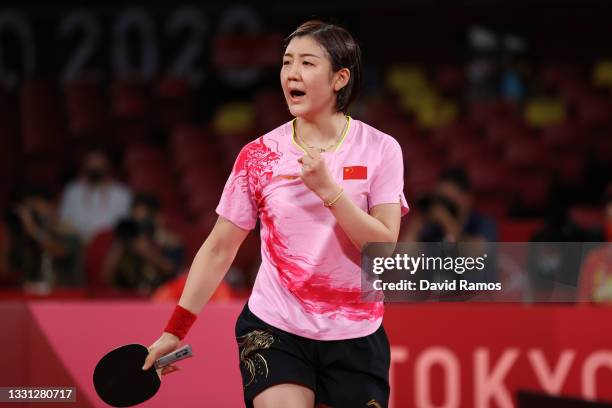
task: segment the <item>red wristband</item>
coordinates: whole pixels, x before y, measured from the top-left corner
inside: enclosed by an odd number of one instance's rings
[[[164,331],[173,334],[182,340],[184,338],[194,322],[195,322],[197,316],[188,310],[184,308],[179,305],[176,305],[175,309]]]

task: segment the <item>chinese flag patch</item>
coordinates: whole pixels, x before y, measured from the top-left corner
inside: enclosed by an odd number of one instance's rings
[[[367,167],[365,166],[347,166],[349,167],[344,167],[343,172],[343,180],[344,180],[367,179]]]

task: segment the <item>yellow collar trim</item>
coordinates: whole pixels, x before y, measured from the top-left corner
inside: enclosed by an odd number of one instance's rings
[[[340,140],[333,151],[334,152],[336,152],[342,145],[349,131],[351,124],[351,120],[352,120],[351,116],[347,115],[345,115],[348,121],[348,123],[342,135]],[[295,118],[291,121],[292,133],[292,143],[305,153],[308,153],[304,149],[296,140],[295,124],[297,118]]]

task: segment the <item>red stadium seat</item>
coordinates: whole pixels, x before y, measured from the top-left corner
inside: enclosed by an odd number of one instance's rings
[[[185,259],[188,266],[191,261],[203,243],[206,238],[206,236],[199,226],[190,224],[185,221],[180,222],[168,222],[168,227],[180,237],[185,247]]]
[[[580,76],[577,66],[569,64],[555,63],[549,63],[540,69],[540,79],[546,89],[554,90],[559,88],[561,85],[574,80]]]
[[[574,206],[570,208],[570,217],[574,222],[582,227],[587,229],[591,229],[600,228],[604,223],[605,216],[604,211],[601,206]]]
[[[61,187],[59,184],[61,172],[61,165],[58,159],[54,157],[45,156],[29,157],[24,166],[24,181],[28,184],[48,187],[52,192]]]
[[[514,119],[500,119],[500,120],[489,123],[485,131],[485,138],[489,145],[496,147],[500,147],[512,143],[517,140],[529,139],[529,138],[533,137],[526,125],[521,121]]]
[[[182,208],[182,202],[180,194],[178,190],[175,178],[171,172],[167,169],[162,167],[143,168],[141,167],[131,172],[128,179],[129,184],[134,191],[150,193],[156,196],[160,201],[164,208],[175,210]]]
[[[542,130],[542,140],[547,148],[554,150],[564,150],[568,148],[572,150],[580,148],[581,144],[577,142],[584,140],[585,133],[585,129],[575,122],[576,121],[568,120],[557,124],[550,125]]]
[[[292,119],[290,112],[288,110],[283,94],[280,90],[263,90],[255,93],[254,101],[256,128],[257,133],[253,138],[279,126],[284,123]]]
[[[170,100],[183,100],[190,99],[193,95],[193,88],[188,78],[174,77],[166,76],[159,80],[156,87],[156,93],[159,98]]]
[[[205,214],[214,213],[216,207],[219,201],[220,194],[214,191],[208,191],[199,189],[193,192],[188,196],[187,203],[187,207],[191,216],[195,217],[199,217]]]
[[[113,116],[119,119],[128,120],[142,120],[146,119],[150,112],[151,108],[151,99],[146,84],[134,81],[116,81],[111,88],[111,104]]]
[[[593,91],[589,85],[589,84],[580,80],[574,80],[563,84],[560,89],[560,93],[565,101],[569,103],[577,106],[580,102],[593,96]]]
[[[0,175],[18,174],[17,167],[20,161],[20,156],[22,140],[19,131],[19,105],[17,95],[5,92],[0,88]]]
[[[18,282],[13,282],[14,278],[7,273],[8,271],[4,269],[6,264],[2,263],[4,264],[0,264],[0,280],[0,287],[9,287],[14,285]],[[5,223],[3,218],[0,222],[0,250],[3,250],[7,247],[5,242],[7,233]],[[0,201],[0,205],[2,204]]]
[[[449,64],[445,64],[439,66],[436,68],[433,81],[435,85],[436,89],[444,93],[454,93],[462,90],[465,82],[465,76],[463,67],[459,65]]]
[[[505,217],[508,213],[508,201],[507,194],[495,195],[486,194],[478,196],[474,200],[474,208],[480,213],[492,217],[496,219]]]
[[[192,168],[205,166],[213,168],[217,168],[221,167],[225,169],[226,165],[224,157],[211,132],[205,128],[184,125],[180,125],[173,129],[171,137],[171,145],[173,156],[178,168],[185,172]]]
[[[585,164],[584,154],[579,151],[568,151],[566,152],[558,153],[553,156],[551,160],[553,168],[551,169],[557,176],[560,183],[565,186],[576,186],[581,183],[584,172]]]
[[[177,126],[172,130],[170,143],[173,150],[179,152],[192,149],[195,147],[199,148],[203,145],[208,145],[213,143],[214,139],[210,130],[204,127],[183,124]]]
[[[536,231],[543,226],[543,220],[539,219],[532,219],[530,220],[502,220],[498,225],[498,235],[501,242],[525,242],[529,241]]]
[[[411,197],[417,196],[430,193],[433,189],[442,170],[443,164],[439,161],[420,160],[410,163],[410,165],[405,167],[405,178],[406,194]]]
[[[475,100],[470,102],[468,113],[469,119],[471,123],[480,128],[487,127],[490,123],[495,122],[501,119],[511,117],[516,115],[516,107],[507,101],[499,100]]]
[[[232,163],[225,159],[225,155],[219,152],[215,148],[208,146],[203,146],[196,148],[195,145],[193,149],[187,150],[183,150],[175,152],[174,157],[177,168],[186,173],[198,168],[210,169],[211,171],[220,170],[224,173]]]
[[[440,150],[435,148],[430,141],[423,139],[420,140],[413,140],[408,143],[402,144],[402,150],[404,162],[409,166],[414,162],[431,161],[441,161]]]
[[[143,119],[133,120],[127,119],[125,120],[119,120],[115,129],[115,139],[120,146],[126,146],[139,143],[146,143],[151,140],[154,125],[151,121]]]
[[[409,148],[413,142],[425,141],[415,125],[403,119],[387,120],[379,130],[395,138],[400,144]]]
[[[477,139],[477,131],[472,125],[464,121],[456,121],[446,125],[442,126],[433,130],[431,135],[431,139],[434,145],[440,147],[447,147],[454,144]]]
[[[503,190],[504,182],[507,178],[507,173],[499,161],[493,159],[481,158],[480,160],[476,159],[466,163],[466,167],[468,178],[470,181],[471,189],[476,193],[495,193]]]
[[[383,127],[385,123],[396,120],[403,117],[399,111],[399,106],[388,96],[380,96],[375,96],[367,98],[363,103],[363,110],[362,117],[365,122],[379,129]]]
[[[508,183],[513,193],[514,205],[522,209],[535,210],[544,210],[548,205],[550,181],[548,176],[545,172],[537,171],[532,173],[526,172],[517,175]]]
[[[599,162],[603,164],[609,164],[612,160],[612,133],[609,132],[604,134],[600,137],[594,141],[596,157]]]
[[[23,83],[20,94],[21,102],[22,147],[25,154],[55,154],[63,152],[65,147],[62,114],[60,110],[59,96],[56,88],[51,82],[42,80],[34,80]]]
[[[166,167],[148,166],[149,167],[139,166],[138,167],[134,167],[128,176],[129,184],[136,188],[145,188],[161,186],[175,183],[175,179],[171,170]]]
[[[108,230],[97,233],[87,245],[85,249],[85,262],[84,260],[87,284],[90,289],[94,289],[108,287],[105,276],[102,276],[104,263],[107,255],[111,248],[114,238],[114,233],[112,230]]]
[[[157,114],[156,120],[162,128],[168,130],[173,128],[177,125],[184,122],[189,121],[195,110],[194,95],[194,91],[188,78],[164,77],[157,84],[156,90],[157,102]]]
[[[518,140],[509,141],[503,153],[503,159],[504,163],[512,168],[541,168],[547,159],[541,142],[537,140],[522,139]]]
[[[114,288],[109,285],[105,276],[103,276],[105,260],[112,246],[115,236],[113,230],[108,230],[98,233],[89,243],[85,249],[85,271],[86,275],[88,296],[93,298],[116,299],[134,298],[138,299],[147,297],[147,293],[142,293],[138,291],[130,291]]]
[[[92,138],[99,141],[107,138],[111,132],[110,117],[108,110],[107,95],[101,83],[93,81],[80,80],[71,82],[65,85],[64,89],[65,103],[68,120],[68,128],[72,136],[78,138]]]
[[[168,168],[169,161],[165,151],[161,149],[155,148],[147,145],[137,144],[128,147],[125,152],[123,159],[124,163],[124,167],[128,172],[139,167],[147,168],[154,167],[159,167]]]
[[[602,126],[609,125],[612,121],[612,104],[609,99],[602,97],[589,97],[580,101],[578,107],[578,117],[580,122],[590,127]]]
[[[222,192],[227,176],[228,175],[223,175],[218,171],[210,170],[206,167],[202,167],[200,168],[195,168],[184,174],[180,182],[180,186],[183,191],[189,194],[198,190],[203,190],[210,191],[215,194],[220,194]]]
[[[495,150],[489,147],[485,144],[479,141],[474,140],[472,141],[466,141],[458,143],[454,143],[448,150],[447,157],[447,164],[452,167],[465,167],[471,162],[479,161],[489,159],[494,159],[496,155]]]

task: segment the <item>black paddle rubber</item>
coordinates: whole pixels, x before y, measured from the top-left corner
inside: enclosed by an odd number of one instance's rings
[[[161,382],[154,366],[145,371],[141,370],[148,353],[147,347],[139,344],[129,344],[113,350],[104,356],[97,364],[93,376],[93,380],[96,391],[102,400],[113,407],[127,407],[141,403],[149,399],[158,391]]]

